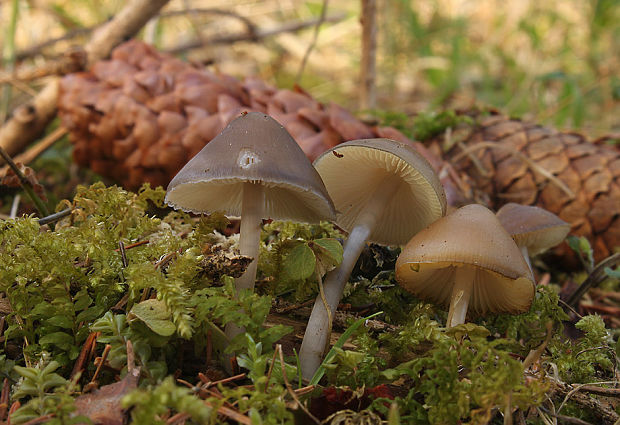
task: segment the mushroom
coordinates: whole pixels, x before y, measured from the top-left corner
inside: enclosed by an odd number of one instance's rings
[[[321,296],[316,298],[300,350],[301,374],[306,378],[310,378],[320,365],[323,353],[329,340],[330,321],[342,296],[344,287],[355,264],[367,241],[390,245],[405,244],[411,236],[445,214],[446,208],[445,194],[437,176],[430,164],[410,146],[388,139],[375,139],[355,140],[338,145],[324,153],[314,161],[314,165],[325,183],[339,213],[336,223],[350,234],[344,246],[343,260],[339,267],[329,272],[323,285],[325,300],[330,309],[329,314]]]
[[[253,258],[245,273],[235,280],[236,292],[254,287],[259,246],[261,219],[270,218],[306,222],[315,222],[334,219],[335,215],[334,206],[320,177],[297,144],[281,125],[266,114],[251,111],[235,119],[182,168],[169,184],[165,200],[171,206],[196,213],[223,211],[228,215],[241,216],[239,247],[241,254]],[[232,338],[242,330],[232,330],[234,326],[227,326],[227,335]]]
[[[493,213],[484,206],[474,204],[465,206],[438,220],[414,236],[404,248],[396,263],[396,279],[400,285],[418,297],[444,306],[450,304],[446,328],[464,323],[466,314],[479,315],[504,312],[518,314],[527,311],[530,307],[534,296],[535,288],[533,277],[518,247]]]
[[[512,237],[521,250],[524,257],[531,271],[532,268],[529,257],[534,256],[547,250],[561,243],[570,231],[570,224],[562,220],[554,214],[544,209],[533,206],[529,206],[513,203],[506,204],[497,211],[496,215],[502,225]]]

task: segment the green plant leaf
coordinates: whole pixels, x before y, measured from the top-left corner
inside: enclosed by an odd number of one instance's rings
[[[162,336],[171,336],[176,331],[176,327],[170,319],[171,315],[165,303],[162,301],[154,299],[150,299],[134,305],[128,315],[128,319],[131,323],[132,320],[140,320],[154,332]]]
[[[75,342],[73,336],[68,334],[64,332],[55,332],[42,336],[39,340],[39,344],[52,344],[57,346],[63,350],[69,350],[73,346]]]
[[[283,266],[283,270],[291,279],[298,280],[303,280],[309,278],[314,272],[316,264],[316,257],[313,251],[306,243],[302,243],[292,249],[284,261]]]
[[[337,239],[333,238],[321,238],[307,243],[312,249],[315,254],[317,261],[317,265],[320,265],[318,272],[322,274],[332,269],[337,266],[342,262],[343,254],[343,247]]]

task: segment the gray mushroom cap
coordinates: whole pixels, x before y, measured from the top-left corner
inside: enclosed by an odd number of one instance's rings
[[[245,182],[263,184],[265,195],[264,218],[269,218],[308,222],[317,222],[321,220],[333,220],[335,216],[334,206],[319,175],[296,142],[280,124],[268,115],[257,112],[249,112],[235,119],[216,137],[212,140],[181,169],[168,185],[165,201],[175,208],[196,213],[222,211],[228,215],[237,216],[241,214],[242,189]]]

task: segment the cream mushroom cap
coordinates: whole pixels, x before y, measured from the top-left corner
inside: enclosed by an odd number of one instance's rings
[[[249,112],[235,119],[184,166],[169,184],[165,200],[170,206],[195,213],[221,211],[229,215],[237,216],[241,215],[243,186],[246,182],[259,183],[265,187],[264,218],[269,218],[308,222],[317,222],[321,220],[333,220],[335,216],[334,206],[320,177],[298,145],[282,125],[266,114],[255,112]]]
[[[402,180],[391,201],[386,204],[381,218],[370,234],[368,241],[389,245],[401,245],[406,243],[411,236],[445,214],[446,208],[446,197],[442,186],[432,166],[410,146],[388,139],[371,139],[355,140],[340,144],[325,152],[314,161],[314,165],[321,176],[334,203],[338,212],[336,223],[349,233],[381,183],[392,174],[400,176]]]
[[[460,208],[451,214],[440,219],[415,235],[404,248],[396,263],[396,279],[400,285],[420,298],[431,301],[442,306],[449,306],[457,268],[466,267],[475,270],[472,294],[468,311],[474,315],[502,312],[516,314],[527,311],[531,305],[535,291],[533,276],[518,247],[493,213],[481,205],[473,204]]]
[[[508,203],[501,207],[496,214],[501,223],[506,230],[513,238],[519,247],[525,246],[531,256],[536,255],[561,243],[570,231],[570,224],[562,220],[554,214],[544,209],[534,206],[529,206],[513,203]]]

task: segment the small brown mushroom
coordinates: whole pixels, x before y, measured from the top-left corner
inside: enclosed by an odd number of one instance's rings
[[[533,277],[518,247],[493,213],[482,205],[472,204],[461,208],[453,213],[438,220],[414,236],[404,248],[396,263],[396,279],[400,285],[418,297],[444,306],[449,305],[447,328],[464,323],[466,314],[479,315],[504,312],[518,314],[527,311],[530,307],[534,296],[535,288]]]
[[[515,241],[521,250],[526,261],[531,270],[530,256],[534,256],[543,252],[561,243],[566,237],[570,230],[570,224],[564,221],[551,212],[536,206],[529,206],[513,203],[509,203],[501,207],[496,214],[502,225]]]

